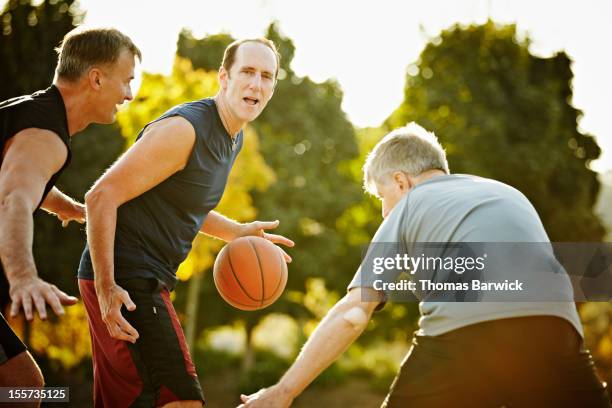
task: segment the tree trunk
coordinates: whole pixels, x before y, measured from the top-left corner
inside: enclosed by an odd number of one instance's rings
[[[187,301],[185,311],[187,320],[185,330],[186,341],[190,351],[193,355],[195,345],[199,305],[201,283],[204,273],[195,273],[189,281],[189,286],[187,296]]]
[[[245,346],[242,361],[241,371],[242,375],[244,375],[251,371],[255,363],[255,354],[253,342],[252,343],[253,332],[255,325],[251,325],[248,321],[245,325],[245,334],[246,332],[245,341]]]

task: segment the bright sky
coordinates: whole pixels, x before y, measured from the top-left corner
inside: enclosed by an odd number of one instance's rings
[[[317,81],[335,77],[344,91],[343,109],[356,126],[377,126],[401,103],[406,66],[417,59],[428,39],[455,23],[484,23],[489,15],[497,22],[517,23],[520,33],[528,32],[533,42],[531,51],[540,56],[549,56],[564,49],[574,60],[574,105],[585,113],[579,125],[582,131],[596,135],[603,152],[601,158],[592,164],[593,169],[601,172],[612,169],[612,121],[607,120],[612,104],[612,54],[609,49],[612,38],[612,3],[608,0],[431,0],[424,1],[392,0],[363,1],[359,0],[226,0],[220,1],[196,0],[153,1],[149,0],[80,0],[81,8],[87,12],[85,24],[97,26],[113,26],[129,34],[144,53],[142,69],[151,72],[170,72],[179,31],[184,27],[191,29],[197,37],[226,31],[237,38],[262,35],[271,21],[278,20],[281,31],[295,42],[296,50],[292,68],[300,75],[306,75]]]

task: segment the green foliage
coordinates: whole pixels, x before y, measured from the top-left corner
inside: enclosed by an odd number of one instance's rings
[[[237,389],[248,395],[277,382],[285,371],[289,368],[290,364],[288,361],[278,356],[274,353],[267,351],[258,350],[255,354],[255,362],[252,369],[241,374]]]
[[[600,150],[592,136],[577,131],[577,121],[582,113],[571,105],[571,61],[566,54],[560,53],[550,58],[538,58],[529,53],[529,40],[517,40],[515,25],[499,26],[490,21],[483,25],[463,28],[456,26],[446,31],[427,45],[416,64],[408,68],[404,101],[385,123],[389,130],[413,120],[436,132],[447,151],[451,172],[469,173],[500,180],[517,188],[527,196],[537,209],[552,240],[559,241],[599,241],[604,230],[592,210],[599,186],[595,173],[587,168],[589,162],[599,156]]]
[[[177,55],[190,60],[195,69],[203,69],[207,71],[217,71],[220,67],[225,48],[234,40],[229,34],[217,34],[208,36],[202,39],[196,39],[189,30],[184,29],[180,32],[177,44]]]
[[[9,0],[5,5],[0,17],[0,23],[2,31],[0,35],[0,76],[2,83],[0,90],[0,101],[16,96],[30,93],[47,87],[53,78],[57,55],[53,48],[58,46],[64,35],[78,24],[81,20],[83,15],[78,9],[78,3],[74,0],[46,0],[41,3],[29,0]]]
[[[358,156],[358,149],[353,128],[341,109],[342,93],[338,84],[331,80],[318,84],[294,74],[290,67],[294,52],[292,41],[281,36],[275,25],[271,25],[265,37],[273,39],[283,54],[283,68],[286,72],[286,78],[278,83],[273,99],[254,125],[261,136],[261,148],[266,161],[276,172],[279,181],[264,194],[255,194],[255,200],[263,218],[277,218],[281,220],[281,232],[296,240],[296,249],[291,252],[294,261],[291,265],[289,287],[302,291],[307,277],[324,276],[330,289],[343,292],[359,261],[358,248],[348,246],[344,238],[337,230],[337,221],[348,207],[362,199],[360,188],[350,177],[345,167],[347,162]]]
[[[194,364],[200,374],[201,372],[204,376],[211,375],[216,375],[225,370],[232,367],[236,367],[239,365],[240,357],[236,354],[222,350],[218,350],[211,347],[207,347],[205,348],[195,348],[193,351],[193,356]]]

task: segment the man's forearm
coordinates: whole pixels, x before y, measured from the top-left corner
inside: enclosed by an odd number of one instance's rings
[[[37,276],[36,269],[32,252],[33,234],[33,221],[32,216],[33,208],[27,200],[15,194],[10,194],[0,199],[0,257],[7,278],[10,283],[18,279]]]
[[[86,195],[87,219],[87,239],[94,272],[94,278],[96,287],[104,288],[112,286],[115,282],[114,277],[114,245],[117,215],[117,206],[101,194],[94,192]]]
[[[228,218],[215,211],[210,211],[207,216],[199,232],[201,232],[222,240],[228,242],[240,236],[242,224]]]
[[[319,374],[333,363],[361,334],[367,325],[368,317],[359,325],[352,324],[344,316],[350,310],[358,306],[351,302],[339,301],[327,314],[307,341],[296,360],[279,382],[278,386],[293,398],[300,394]],[[365,317],[371,311],[363,312]]]
[[[77,202],[65,194],[55,187],[49,192],[42,203],[41,208],[50,213],[56,214],[67,213],[72,211],[77,204]]]

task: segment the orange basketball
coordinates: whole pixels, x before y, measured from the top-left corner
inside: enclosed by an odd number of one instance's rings
[[[223,299],[236,308],[243,310],[255,310],[264,308],[276,301],[283,291],[287,281],[287,266],[280,248],[263,238],[251,236],[236,239],[224,246],[218,254],[214,264],[213,275],[216,288]]]

